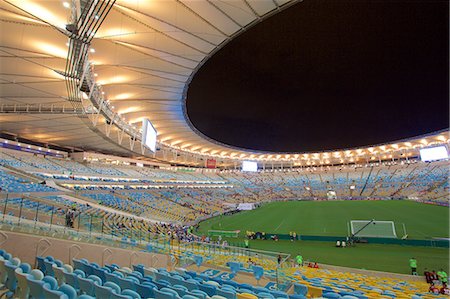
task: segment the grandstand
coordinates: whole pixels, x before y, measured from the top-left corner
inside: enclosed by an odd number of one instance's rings
[[[109,0],[51,1],[1,1],[0,76],[2,80],[0,112],[0,295],[6,298],[133,299],[200,298],[204,299],[313,298],[442,298],[429,293],[429,286],[422,276],[424,268],[449,271],[449,130],[434,131],[424,135],[345,149],[310,152],[268,152],[234,147],[211,139],[194,128],[186,112],[187,89],[197,71],[212,56],[239,35],[276,14],[302,2],[298,0],[150,1]],[[412,254],[419,259],[419,276],[411,275],[408,261]],[[430,159],[425,158],[425,151],[437,150],[446,154]],[[252,164],[256,171],[243,171],[243,161]],[[298,253],[304,255],[305,265],[295,265]],[[336,241],[347,242],[347,248],[335,248]],[[366,223],[378,225],[360,233]],[[319,270],[308,266],[318,262]]]

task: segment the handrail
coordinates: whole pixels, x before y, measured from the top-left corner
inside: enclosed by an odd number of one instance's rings
[[[8,239],[8,235],[3,232],[0,232],[0,236],[1,235],[5,238],[0,242],[0,246],[2,246]]]
[[[154,267],[159,261],[159,259],[157,255],[155,254],[151,256],[150,257],[150,267]]]
[[[133,263],[133,257],[137,257],[139,256],[137,252],[133,251],[130,255],[130,268],[132,267]]]
[[[72,263],[73,259],[76,258],[81,251],[81,247],[79,245],[75,244],[74,244],[69,247],[69,263]],[[78,249],[78,251],[74,256],[72,253],[72,249]]]
[[[102,266],[105,266],[107,260],[113,256],[113,252],[109,248],[105,248],[102,252],[102,256],[101,263]],[[111,254],[106,258],[105,259],[105,254],[107,253]]]
[[[36,246],[35,261],[36,261],[35,267],[37,268],[37,260],[36,258],[39,256],[43,256],[48,250],[51,246],[51,242],[48,240],[44,238],[39,240]],[[39,249],[41,244],[42,244],[45,243],[47,244],[47,246],[43,251],[39,253]]]

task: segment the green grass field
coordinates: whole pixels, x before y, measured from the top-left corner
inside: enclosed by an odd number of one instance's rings
[[[295,231],[300,235],[341,236],[346,236],[348,231],[347,224],[349,220],[367,220],[371,219],[391,221],[395,221],[398,237],[403,235],[402,223],[405,224],[410,239],[429,239],[433,237],[449,238],[449,208],[406,201],[325,201],[321,202],[303,201],[291,201],[289,202],[275,202],[267,204],[255,210],[242,212],[229,216],[219,216],[205,221],[200,224],[199,232],[205,234],[211,229],[218,230],[241,230],[241,235],[239,239],[229,239],[235,242],[243,238],[246,230],[280,234]],[[355,247],[342,249],[334,247],[334,243],[329,242],[307,241],[292,242],[288,241],[255,240],[250,242],[250,248],[289,253],[294,256],[300,251],[305,259],[327,264],[401,273],[409,273],[408,261],[411,256],[416,257],[419,263],[419,271],[423,272],[424,268],[436,269],[443,268],[449,271],[449,249],[441,248],[372,244],[359,244]]]

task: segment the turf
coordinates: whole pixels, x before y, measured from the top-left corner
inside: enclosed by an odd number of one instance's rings
[[[358,244],[354,247],[348,248],[338,248],[334,247],[334,243],[315,241],[300,241],[292,242],[290,241],[250,240],[250,248],[271,251],[277,251],[291,254],[291,256],[296,256],[299,252],[307,261],[316,261],[320,263],[355,268],[409,274],[410,270],[408,262],[411,257],[415,257],[418,262],[418,272],[422,274],[425,268],[437,270],[444,267],[448,274],[449,266],[449,250],[444,248],[421,247],[411,246],[390,245],[376,244]]]
[[[241,230],[241,237],[237,239],[228,239],[232,242],[241,241],[246,230],[257,231],[264,231],[268,233],[288,233],[293,230],[302,235],[347,236],[347,223],[351,220],[365,220],[370,219],[395,221],[398,236],[403,236],[402,225],[404,222],[410,239],[428,239],[432,237],[449,237],[449,209],[445,207],[429,205],[408,201],[325,201],[321,202],[301,201],[291,201],[289,202],[275,202],[267,204],[255,210],[242,212],[229,216],[220,216],[201,222],[199,229],[199,233],[206,233],[209,229],[226,230]],[[355,247],[349,248],[335,248],[333,243],[312,241],[291,241],[251,240],[250,248],[289,253],[294,256],[300,252],[306,260],[316,261],[320,263],[342,266],[400,273],[409,273],[408,261],[413,255],[418,261],[418,271],[423,272],[424,268],[435,269],[444,268],[448,273],[449,267],[449,248],[439,248],[375,244],[359,244]]]
[[[277,202],[269,203],[255,210],[241,212],[231,216],[220,216],[202,222],[201,229],[205,233],[208,229],[225,230],[241,230],[244,234],[246,230],[255,231],[263,231],[267,233],[287,233],[294,231],[301,235],[337,236],[347,236],[347,223],[351,220],[368,220],[372,219],[388,221],[395,221],[397,236],[403,236],[402,224],[405,224],[410,239],[429,239],[433,237],[449,238],[449,209],[446,207],[430,205],[408,201],[290,201],[288,202]]]

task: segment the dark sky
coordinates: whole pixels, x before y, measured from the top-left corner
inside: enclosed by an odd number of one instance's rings
[[[187,102],[187,112],[194,126],[207,136],[230,145],[251,149],[271,151],[310,151],[356,147],[392,141],[427,133],[448,127],[449,110],[448,1],[384,1],[305,0],[262,22],[236,38],[219,51],[198,71],[189,87]]]

